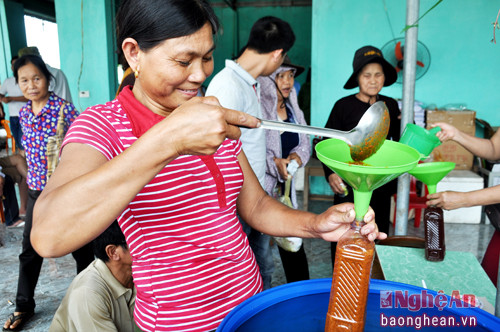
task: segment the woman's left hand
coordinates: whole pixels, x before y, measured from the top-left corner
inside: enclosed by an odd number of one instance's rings
[[[288,159],[278,158],[274,158],[275,163],[277,167],[278,172],[283,180],[288,178],[287,164],[288,165],[290,161]]]
[[[427,197],[428,201],[426,203],[427,206],[434,206],[439,207],[446,210],[453,210],[458,208],[465,207],[468,205],[467,197],[467,193],[463,192],[445,191],[444,192],[440,192],[428,195]]]
[[[300,168],[302,166],[302,162],[301,159],[297,153],[293,152],[291,153],[290,153],[287,159],[290,160],[288,161],[295,160],[298,164]]]
[[[322,238],[327,241],[333,242],[338,241],[341,235],[350,228],[350,225],[355,219],[354,203],[343,203],[331,207],[323,213],[316,216],[313,227],[314,231],[317,233],[318,237]],[[361,228],[361,234],[366,236],[370,241],[374,241],[376,239],[385,239],[387,234],[378,231],[378,228],[375,222],[375,214],[372,208],[370,207],[363,220],[367,224]]]

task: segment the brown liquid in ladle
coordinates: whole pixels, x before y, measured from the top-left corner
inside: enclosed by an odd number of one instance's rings
[[[261,120],[261,127],[265,129],[285,131],[298,133],[302,133],[330,138],[336,138],[345,141],[350,147],[350,151],[352,159],[357,162],[362,161],[374,154],[379,149],[386,139],[389,128],[390,120],[389,113],[384,102],[378,101],[371,105],[362,117],[356,127],[349,131],[343,131],[302,125],[268,120]]]

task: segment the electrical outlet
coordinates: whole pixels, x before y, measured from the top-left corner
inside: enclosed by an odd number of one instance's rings
[[[90,96],[90,94],[88,90],[84,91],[80,91],[79,93],[79,96],[82,98],[89,98]]]

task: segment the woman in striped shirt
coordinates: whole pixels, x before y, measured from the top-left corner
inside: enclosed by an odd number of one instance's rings
[[[139,330],[146,331],[213,331],[229,311],[244,300],[261,291],[262,283],[254,257],[236,216],[237,211],[253,228],[275,236],[318,237],[335,242],[354,218],[353,204],[335,206],[320,215],[291,209],[268,196],[260,186],[241,149],[238,126],[258,127],[258,120],[243,113],[222,108],[215,97],[196,97],[199,88],[213,70],[214,35],[218,27],[216,16],[206,0],[124,0],[117,16],[119,46],[136,76],[135,85],[124,89],[114,101],[88,108],[78,117],[66,136],[59,165],[37,203],[32,234],[33,245],[44,257],[60,256],[92,240],[117,219],[126,237],[133,259],[133,275],[137,290],[135,320]],[[371,239],[386,237],[378,232],[372,211],[365,219],[368,223],[362,231]]]

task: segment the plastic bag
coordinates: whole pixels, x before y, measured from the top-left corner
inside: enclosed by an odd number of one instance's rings
[[[297,252],[302,245],[302,239],[297,237],[273,237],[277,244],[283,249],[290,252]],[[293,206],[290,198],[291,176],[289,176],[285,184],[285,193],[279,197],[279,201],[288,206],[293,208]]]

